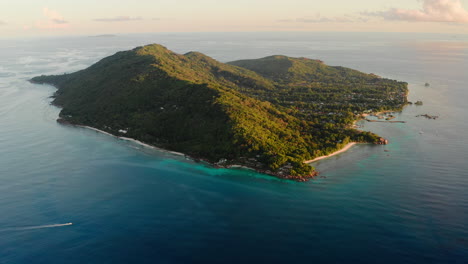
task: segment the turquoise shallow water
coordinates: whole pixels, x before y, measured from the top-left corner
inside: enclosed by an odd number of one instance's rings
[[[467,89],[468,38],[463,36],[431,35],[309,33],[215,33],[209,34],[165,34],[120,36],[113,38],[67,38],[0,40],[0,263],[195,263],[246,262],[298,263],[307,262],[330,263],[468,263],[468,162],[468,141],[465,135],[468,125],[465,121]],[[215,169],[188,161],[181,157],[149,149],[86,129],[61,126],[54,122],[60,110],[48,104],[55,88],[27,83],[27,79],[42,74],[70,72],[81,69],[114,52],[150,43],[160,43],[178,52],[201,51],[221,61],[281,54],[323,59],[328,64],[346,66],[409,82],[411,101],[424,100],[423,107],[409,106],[397,118],[407,124],[363,123],[364,127],[391,139],[388,146],[357,145],[345,153],[316,163],[316,167],[327,177],[306,183],[283,181],[246,170]],[[437,121],[414,117],[426,113],[441,116]],[[71,226],[49,226],[74,222]]]

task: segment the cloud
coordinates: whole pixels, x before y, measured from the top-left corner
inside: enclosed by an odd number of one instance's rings
[[[283,19],[277,20],[277,22],[284,23],[298,22],[299,23],[348,23],[363,22],[367,22],[368,20],[367,18],[359,17],[360,16],[345,15],[337,17],[326,17],[322,16],[318,13],[317,15],[310,17],[291,19]]]
[[[53,10],[51,10],[47,8],[43,8],[43,13],[45,17],[49,18],[49,21],[56,24],[67,24],[69,23],[65,20],[64,19],[62,15],[61,15],[57,12]]]
[[[68,27],[69,26],[69,22],[64,19],[62,15],[55,11],[47,8],[43,8],[42,12],[45,19],[37,21],[31,26],[27,25],[23,26],[23,29],[27,30],[32,29],[63,29]]]
[[[49,18],[49,20],[57,24],[67,24],[68,22],[63,19],[63,16],[56,12],[56,11],[48,9],[49,8],[45,7],[42,9],[42,13],[43,13],[45,17]]]
[[[361,22],[362,18],[357,18],[344,16],[342,17],[328,17],[308,18],[300,18],[296,19],[297,22],[308,23],[348,23]]]
[[[117,22],[134,21],[143,20],[143,18],[142,17],[138,17],[122,16],[116,16],[118,17],[108,18],[102,18],[94,19],[94,21],[103,22]]]
[[[296,21],[292,19],[278,19],[280,20],[276,20],[276,22],[284,23],[288,23]]]
[[[61,19],[52,19],[51,21],[56,24],[67,24],[69,23],[65,20]]]
[[[415,22],[437,22],[460,23],[468,23],[468,12],[462,5],[461,0],[422,0],[423,4],[422,9],[416,10],[393,8],[385,11],[375,12],[362,12],[361,15],[370,16],[376,16],[381,17],[387,20],[395,20]]]

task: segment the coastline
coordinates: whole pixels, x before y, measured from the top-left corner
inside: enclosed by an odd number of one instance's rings
[[[331,157],[345,152],[351,148],[353,146],[357,144],[357,142],[352,142],[350,143],[349,143],[343,148],[339,150],[328,155],[321,156],[314,159],[313,160],[305,161],[303,162],[309,164],[317,161]]]
[[[300,176],[284,175],[280,173],[274,173],[268,170],[260,169],[249,167],[245,165],[239,164],[231,164],[222,166],[208,161],[203,159],[195,158],[189,156],[183,153],[168,150],[151,145],[132,138],[126,137],[117,136],[110,133],[90,126],[80,125],[71,123],[63,119],[59,118],[57,122],[63,125],[69,125],[87,129],[113,137],[121,140],[128,141],[132,142],[145,147],[157,150],[162,152],[171,154],[179,156],[183,156],[187,159],[190,159],[196,161],[200,161],[205,162],[215,168],[236,169],[244,169],[253,171],[286,180],[290,180],[300,182],[304,182],[314,178],[314,177],[318,176],[318,172],[314,171],[311,175],[307,176]]]
[[[56,122],[62,125],[66,125],[78,127],[87,129],[116,138],[122,140],[129,141],[145,147],[157,150],[162,152],[184,157],[188,159],[192,160],[196,162],[203,162],[215,168],[222,168],[229,169],[233,168],[251,170],[260,173],[272,176],[278,178],[286,180],[290,180],[298,182],[305,182],[319,175],[318,171],[313,171],[310,175],[304,176],[296,176],[285,174],[282,172],[273,172],[263,168],[256,168],[245,165],[241,163],[237,163],[222,165],[215,163],[209,161],[202,158],[196,158],[183,153],[169,150],[154,146],[132,138],[119,136],[110,133],[90,126],[75,124],[67,120],[62,118],[57,118]]]
[[[132,138],[124,137],[117,136],[107,132],[93,127],[80,125],[73,125],[75,126],[88,129],[107,135],[121,140],[128,141],[132,142],[145,147],[158,150],[162,152],[168,153],[180,156],[188,156],[184,154],[179,152],[167,150],[150,145],[140,141]]]

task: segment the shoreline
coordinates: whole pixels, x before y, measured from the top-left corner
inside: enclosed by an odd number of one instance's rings
[[[220,165],[216,163],[210,162],[201,158],[195,158],[186,154],[179,152],[169,150],[154,146],[132,138],[120,136],[115,135],[110,133],[90,126],[74,124],[63,119],[59,118],[57,122],[63,125],[69,125],[87,129],[95,131],[95,132],[107,135],[117,139],[131,142],[141,146],[177,156],[182,156],[190,160],[197,162],[206,162],[206,164],[211,166],[214,168],[237,169],[242,169],[254,171],[258,173],[269,175],[280,179],[296,181],[297,182],[305,182],[315,178],[319,175],[318,171],[314,170],[312,174],[307,176],[293,176],[288,174],[284,176],[282,173],[278,173],[272,172],[266,169],[261,169],[250,167],[240,163],[236,163],[224,165]],[[312,160],[305,161],[302,163],[308,164],[340,154],[345,152],[358,143],[359,142],[350,142],[341,149],[334,152],[328,155],[321,156],[316,158]]]
[[[281,179],[286,180],[290,180],[298,182],[304,182],[314,178],[314,177],[318,176],[318,172],[314,171],[311,175],[307,176],[298,176],[284,175],[276,173],[269,172],[268,170],[260,169],[249,167],[245,165],[239,164],[219,165],[200,158],[195,158],[180,152],[172,151],[157,147],[140,141],[132,138],[114,135],[108,132],[89,126],[74,124],[67,121],[59,118],[57,122],[64,125],[69,125],[87,129],[92,130],[98,133],[104,134],[112,137],[118,139],[135,143],[142,146],[160,151],[166,153],[178,156],[182,156],[188,159],[192,160],[196,162],[204,162],[214,168],[235,169],[242,169],[247,170],[254,171],[258,173],[269,175]]]
[[[352,142],[350,143],[349,143],[344,147],[343,148],[328,155],[321,156],[314,159],[313,160],[305,161],[303,162],[309,164],[317,161],[331,157],[345,152],[351,148],[353,146],[357,144],[357,142]]]
[[[184,154],[179,152],[167,150],[153,146],[132,138],[126,137],[117,136],[110,133],[93,127],[80,125],[75,125],[75,126],[92,130],[121,140],[132,142],[147,148],[155,149],[162,152],[171,154],[179,156],[183,156],[185,157],[188,156]]]

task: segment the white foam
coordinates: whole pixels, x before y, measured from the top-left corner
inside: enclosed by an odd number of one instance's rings
[[[13,227],[0,229],[0,232],[11,231],[15,231],[32,230],[37,229],[54,228],[59,227],[70,226],[74,224],[70,222],[70,223],[59,224],[43,225],[37,226],[19,227]]]

